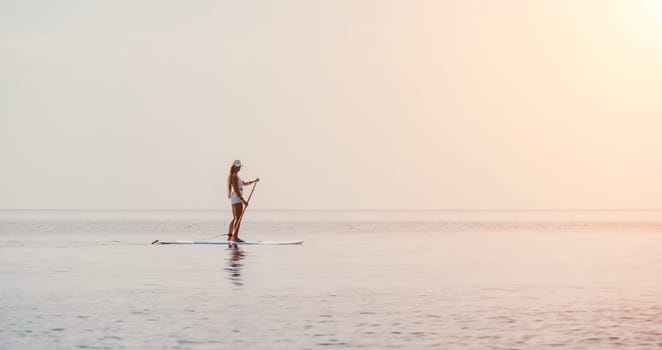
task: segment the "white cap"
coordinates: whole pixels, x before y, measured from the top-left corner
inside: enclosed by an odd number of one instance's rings
[[[233,162],[233,166],[236,167],[242,167],[241,161],[240,160],[236,160]]]

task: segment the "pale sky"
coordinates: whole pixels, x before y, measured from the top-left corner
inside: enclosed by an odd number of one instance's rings
[[[251,205],[259,209],[661,209],[662,201],[662,1],[654,0],[511,0],[415,1],[411,0],[263,1],[53,1],[1,0],[0,13],[0,209],[229,209],[224,186],[232,160],[240,158],[245,165],[240,175],[246,180],[261,177]]]

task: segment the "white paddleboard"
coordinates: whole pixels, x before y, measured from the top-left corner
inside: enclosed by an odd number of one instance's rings
[[[218,245],[229,245],[233,244],[240,245],[301,245],[303,242],[303,240],[289,241],[247,241],[243,242],[221,241],[161,241],[157,240],[151,244],[195,244]]]

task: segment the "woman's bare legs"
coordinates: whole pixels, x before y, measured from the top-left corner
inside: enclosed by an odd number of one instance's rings
[[[237,203],[232,205],[233,219],[230,224],[228,230],[228,241],[244,242],[238,236],[241,222],[240,221],[241,214],[243,211],[243,203]]]

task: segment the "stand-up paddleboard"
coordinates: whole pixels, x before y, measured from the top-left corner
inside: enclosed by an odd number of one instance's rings
[[[303,240],[288,241],[246,241],[242,242],[224,241],[163,241],[157,240],[151,243],[154,244],[190,244],[213,245],[230,245],[234,244],[239,245],[301,245],[303,242]]]

